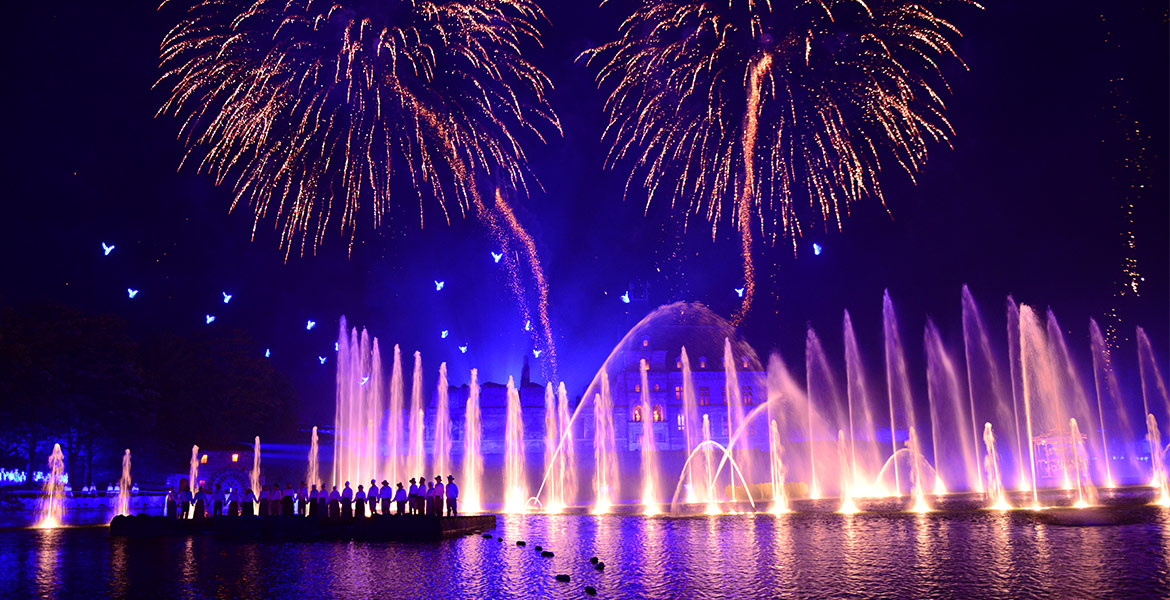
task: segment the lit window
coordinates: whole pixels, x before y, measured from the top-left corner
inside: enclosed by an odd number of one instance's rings
[[[642,416],[641,405],[634,406],[632,420],[635,422],[642,422]]]
[[[684,428],[684,419],[681,413],[676,416],[677,429],[681,432]]]
[[[202,455],[200,460],[200,464],[206,464],[208,459],[208,454],[203,454],[205,455]]]
[[[751,386],[745,386],[742,390],[742,403],[746,405],[750,405],[754,403],[753,400],[753,391]]]
[[[699,365],[701,369],[705,369],[706,367],[706,358],[704,357],[700,357],[700,363]]]
[[[728,395],[726,386],[725,385],[722,389],[722,401],[724,404],[728,404],[729,400],[728,399]]]
[[[745,355],[743,358],[743,368],[745,369],[749,368],[749,357]]]
[[[675,396],[676,400],[681,398],[681,386],[675,386]]]
[[[235,453],[234,452],[231,456],[231,462],[235,463],[238,462],[239,455]]]
[[[658,392],[656,391],[660,391],[660,388],[658,383],[655,383],[653,386],[653,391]]]
[[[642,342],[642,346],[644,347],[648,347],[649,343],[649,342],[648,338],[643,338]]]
[[[698,404],[702,406],[709,405],[710,401],[709,395],[709,389],[706,387],[700,387],[698,395]]]
[[[655,405],[652,412],[653,422],[664,422],[664,415],[662,407],[659,405]]]
[[[634,391],[637,393],[640,393],[641,391],[641,385],[636,383]]]
[[[677,359],[676,360],[676,368],[678,369],[682,369],[682,363],[681,358]]]

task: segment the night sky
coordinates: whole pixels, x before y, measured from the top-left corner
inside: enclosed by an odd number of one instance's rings
[[[231,192],[191,169],[176,171],[182,152],[176,119],[155,116],[164,92],[155,89],[160,38],[179,17],[176,9],[89,3],[18,3],[10,8],[4,43],[6,209],[0,232],[0,302],[14,306],[49,300],[124,316],[138,334],[196,331],[212,313],[217,327],[243,328],[293,381],[305,406],[305,423],[332,417],[333,343],[339,314],[407,353],[420,349],[429,378],[445,360],[457,384],[476,366],[487,381],[518,375],[531,346],[499,265],[489,255],[497,248],[475,219],[455,217],[449,227],[429,205],[420,230],[416,198],[400,197],[403,208],[378,232],[365,226],[350,257],[345,239],[334,236],[315,255],[284,257],[269,220],[251,241],[251,210],[228,211]],[[1112,307],[1125,253],[1123,204],[1135,171],[1122,161],[1142,157],[1145,174],[1134,200],[1137,263],[1145,279],[1140,298],[1123,306],[1123,334],[1144,324],[1165,369],[1170,301],[1170,215],[1167,184],[1168,31],[1165,2],[991,2],[983,11],[962,8],[950,16],[965,34],[958,51],[970,70],[951,64],[945,69],[954,95],[947,99],[955,147],[935,146],[916,186],[895,169],[883,173],[888,211],[875,201],[856,204],[842,231],[808,230],[795,257],[787,242],[755,248],[760,288],[743,333],[761,354],[774,348],[799,361],[807,323],[820,330],[831,352],[838,352],[841,310],[849,309],[870,361],[879,364],[881,293],[887,287],[899,310],[905,339],[918,341],[927,314],[934,318],[954,348],[959,342],[960,285],[967,283],[1001,332],[1004,297],[1053,309],[1081,357],[1088,355],[1087,321]],[[544,148],[527,148],[544,191],[522,202],[516,211],[536,241],[551,287],[551,315],[563,379],[579,390],[632,323],[659,304],[680,300],[702,301],[726,316],[739,304],[733,289],[742,286],[737,235],[726,224],[714,239],[701,219],[684,232],[680,216],[655,203],[645,215],[639,191],[623,199],[626,170],[603,171],[601,100],[590,68],[574,60],[581,51],[612,38],[626,2],[611,1],[603,9],[590,2],[546,2],[545,49],[534,57],[557,88],[551,98],[565,133]],[[622,304],[619,295],[645,284],[649,302]],[[1124,123],[1138,121],[1143,138],[1127,139]],[[1132,345],[1122,345],[1123,361],[1134,363]],[[102,241],[117,245],[109,256],[102,255]],[[813,256],[813,241],[825,247],[822,256]]]

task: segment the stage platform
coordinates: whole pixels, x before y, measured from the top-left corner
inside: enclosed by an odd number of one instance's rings
[[[411,516],[381,516],[359,520],[327,519],[321,520],[296,516],[278,517],[223,517],[198,520],[180,520],[171,518],[139,515],[115,517],[110,523],[110,536],[145,537],[207,535],[244,539],[305,540],[433,541],[487,531],[496,528],[496,515],[484,515],[453,517]]]

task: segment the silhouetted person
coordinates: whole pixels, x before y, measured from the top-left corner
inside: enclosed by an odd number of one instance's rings
[[[318,499],[319,493],[316,484],[313,484],[308,493],[307,515],[314,517],[319,516],[318,506],[319,498]]]
[[[212,516],[214,517],[222,516],[223,512],[224,496],[222,489],[221,484],[216,484],[214,490],[214,495],[212,504],[213,510]]]
[[[393,493],[387,481],[383,480],[379,493],[379,497],[381,502],[381,515],[390,515],[390,508]]]
[[[308,487],[304,481],[303,481],[297,497],[298,509],[298,514],[302,516],[307,516],[308,512],[309,492]]]
[[[366,499],[366,495],[363,485],[359,484],[357,490],[355,497],[355,507],[354,514],[357,519],[365,519]]]
[[[404,515],[408,498],[407,492],[402,483],[398,482],[394,497],[397,507],[397,515]]]
[[[251,517],[255,515],[255,509],[257,502],[255,494],[251,488],[247,488],[244,498],[242,515],[247,517]]]
[[[197,520],[201,520],[205,518],[206,514],[206,508],[207,496],[202,487],[194,494],[194,518]]]
[[[281,512],[283,494],[278,484],[274,484],[269,495],[269,502],[268,507],[270,516],[280,516]]]
[[[174,488],[168,488],[165,504],[165,516],[173,519],[177,517],[178,502]]]
[[[427,482],[427,487],[424,493],[425,497],[424,514],[429,515],[434,514],[435,491],[433,482]]]
[[[438,516],[442,516],[444,511],[444,507],[445,491],[441,476],[435,475],[433,515]]]
[[[193,495],[189,486],[184,482],[181,486],[181,490],[179,496],[179,518],[184,520],[190,518],[191,514],[190,513],[193,500]]]
[[[408,494],[409,512],[412,515],[417,514],[417,505],[419,494],[419,487],[414,478],[410,478],[410,485]]]
[[[267,517],[269,514],[270,501],[268,487],[266,485],[262,486],[259,494],[258,505],[258,515],[261,517]]]
[[[349,482],[347,480],[341,493],[341,514],[342,518],[347,519],[352,518],[353,514],[352,510],[353,492]]]
[[[452,517],[458,517],[457,508],[458,488],[454,481],[453,475],[448,475],[448,482],[445,487],[446,503],[446,515]]]
[[[282,507],[282,515],[289,516],[294,515],[294,491],[290,484],[286,484],[286,488],[283,496],[281,505]]]
[[[240,506],[242,498],[238,488],[231,488],[229,495],[228,510],[227,515],[230,517],[237,517],[240,513]]]
[[[328,497],[329,502],[328,509],[328,516],[331,518],[336,518],[340,516],[340,512],[341,496],[338,491],[335,484]]]
[[[367,491],[367,501],[369,508],[370,516],[376,516],[378,512],[378,505],[380,493],[380,490],[376,483],[376,480],[372,479],[369,487]]]

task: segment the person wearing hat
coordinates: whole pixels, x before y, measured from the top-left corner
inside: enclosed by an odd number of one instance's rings
[[[410,478],[410,485],[408,494],[409,510],[410,515],[417,514],[417,503],[419,488],[415,478]]]
[[[457,508],[458,488],[454,481],[453,475],[448,475],[448,482],[445,487],[446,503],[446,515],[452,517],[458,517]]]
[[[441,517],[443,515],[444,499],[445,495],[444,487],[441,475],[435,475],[435,484],[433,493],[434,497],[433,515]]]
[[[397,507],[397,515],[405,515],[406,505],[408,499],[407,492],[404,488],[402,483],[398,482],[394,497]]]
[[[371,479],[370,485],[367,490],[366,497],[369,510],[370,516],[376,516],[378,512],[378,500],[380,491],[374,479]]]
[[[392,491],[387,481],[383,479],[379,493],[379,497],[381,500],[381,514],[386,515],[390,515],[390,505],[392,501]]]
[[[337,518],[340,516],[341,500],[341,496],[337,489],[337,485],[333,485],[331,491],[328,496],[328,518]]]

